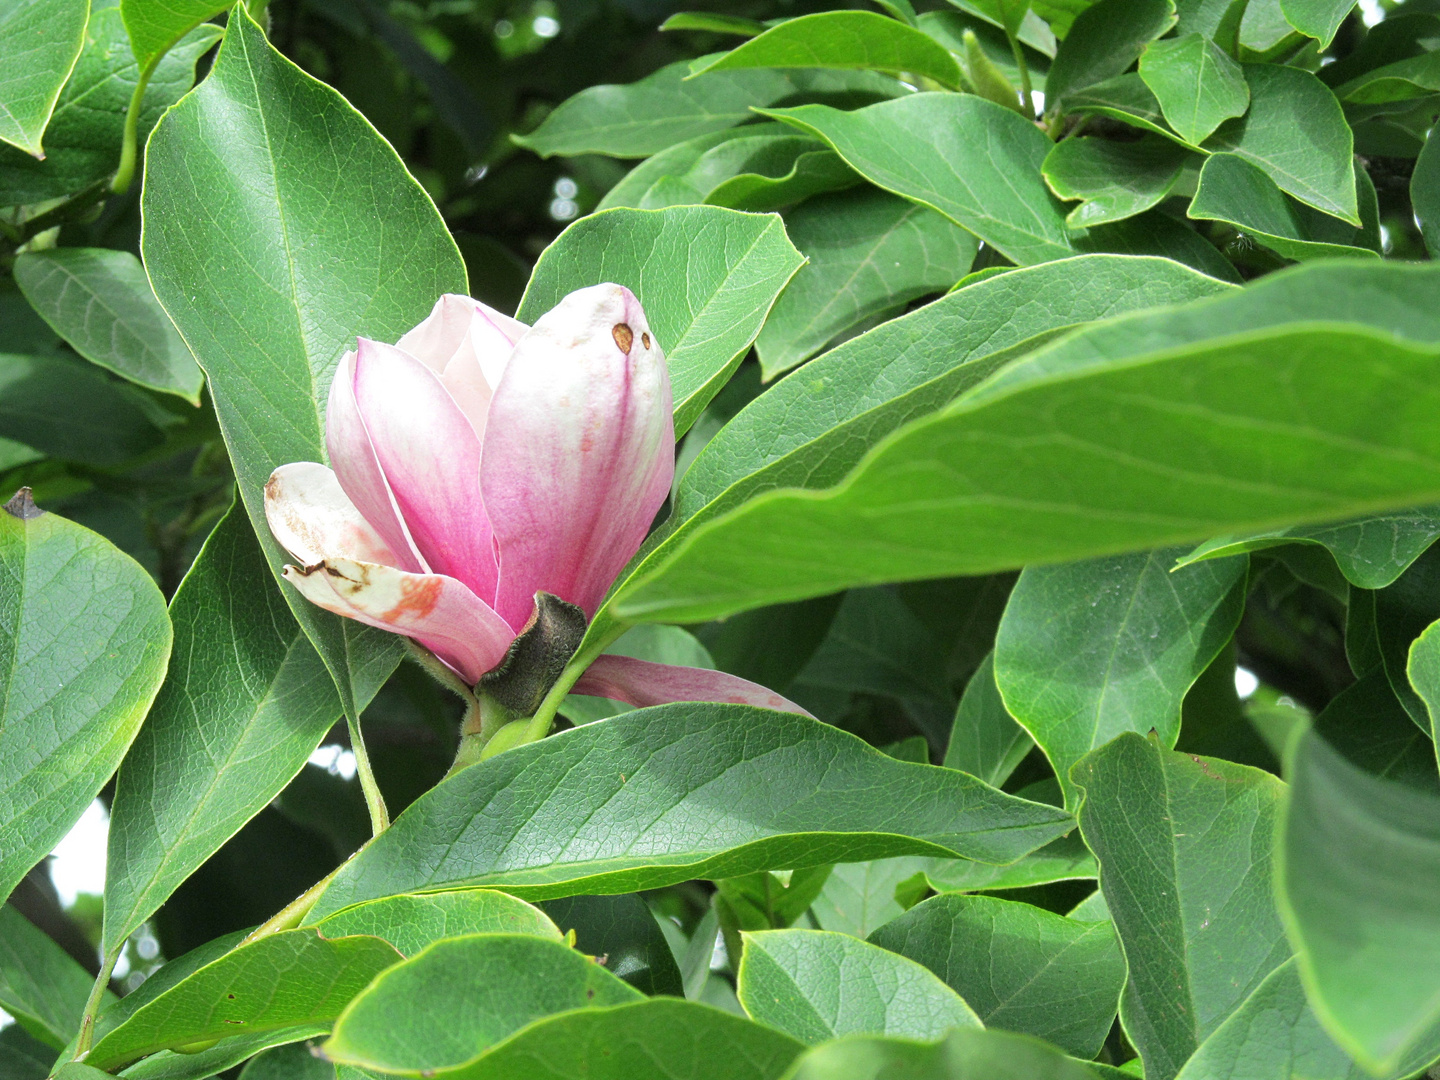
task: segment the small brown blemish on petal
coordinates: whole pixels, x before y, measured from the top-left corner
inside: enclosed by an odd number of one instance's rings
[[[651,339],[648,332],[642,332],[641,337],[642,345],[648,351],[651,347]]]
[[[617,323],[612,329],[612,335],[617,345],[623,353],[628,356],[633,345],[634,335],[627,323]]]

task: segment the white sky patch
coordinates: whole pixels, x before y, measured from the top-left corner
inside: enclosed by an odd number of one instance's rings
[[[2,1009],[0,1009],[0,1032],[15,1022],[13,1017]]]
[[[1238,696],[1242,699],[1247,699],[1255,693],[1259,685],[1259,679],[1254,673],[1242,667],[1237,667],[1235,673],[1235,685]]]
[[[336,775],[347,781],[353,779],[357,771],[356,759],[353,751],[338,744],[327,744],[319,747],[309,756],[308,763],[323,768],[332,775]]]
[[[1045,107],[1045,96],[1043,91],[1036,90],[1032,90],[1032,97],[1037,115],[1043,115]]]
[[[1379,0],[1359,0],[1359,6],[1361,11],[1362,19],[1367,27],[1372,27],[1385,18],[1385,10]]]
[[[103,804],[96,798],[52,853],[53,857],[50,863],[50,874],[61,904],[67,908],[73,905],[80,893],[103,895],[105,882],[105,869],[109,819]]]

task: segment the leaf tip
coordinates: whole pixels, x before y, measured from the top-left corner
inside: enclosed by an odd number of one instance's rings
[[[42,516],[45,512],[34,503],[31,487],[25,486],[20,488],[4,506],[5,510],[13,516],[22,520],[30,520]]]

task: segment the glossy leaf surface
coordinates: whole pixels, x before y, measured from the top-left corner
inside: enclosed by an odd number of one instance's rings
[[[0,81],[0,139],[36,157],[43,157],[42,137],[60,93],[81,51],[89,10],[88,0],[22,0],[8,5],[0,23],[0,69],[6,73]]]

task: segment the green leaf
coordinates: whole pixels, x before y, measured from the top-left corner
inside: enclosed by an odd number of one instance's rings
[[[1343,102],[1359,105],[1373,105],[1428,97],[1440,90],[1440,53],[1431,51],[1378,67],[1335,87],[1336,96]]]
[[[1312,731],[1302,734],[1293,746],[1288,771],[1292,788],[1280,824],[1277,862],[1280,904],[1297,956],[1308,999],[1329,1035],[1372,1073],[1395,1072],[1406,1076],[1440,1054],[1440,850],[1440,796],[1372,776],[1346,760]]]
[[[765,212],[782,209],[824,192],[843,190],[859,183],[859,178],[839,156],[826,147],[798,154],[787,171],[774,170],[778,175],[752,172],[737,174],[713,188],[704,199],[707,204],[754,212]]]
[[[979,13],[971,3],[963,11],[946,10],[925,12],[918,16],[917,26],[963,60],[962,67],[973,80],[976,75],[974,49],[978,49],[983,56],[982,63],[1000,74],[1013,91],[1020,81],[1018,66],[1008,39],[998,23]],[[1019,37],[1033,89],[1043,91],[1055,42],[1047,27],[1028,12]]]
[[[121,762],[162,682],[173,635],[160,592],[143,569],[104,538],[53,513],[38,512],[24,488],[0,513],[0,639],[3,643],[3,704],[0,714],[0,860],[0,897],[6,897],[25,874],[59,842]]]
[[[87,359],[138,384],[183,397],[198,406],[204,376],[186,346],[155,299],[140,261],[129,252],[100,248],[59,248],[20,255],[14,268],[17,283],[31,303],[53,329]]]
[[[1166,137],[1187,148],[1194,149],[1169,127],[1160,108],[1159,101],[1137,72],[1131,72],[1097,83],[1071,95],[1067,102],[1068,111],[1077,115],[1102,115]]]
[[[981,1026],[979,1018],[957,994],[920,964],[847,935],[814,930],[776,930],[747,933],[738,975],[738,998],[752,1018],[813,1045],[851,1034],[889,1035],[920,1040],[937,1039],[954,1027]]]
[[[1440,494],[1431,384],[1440,332],[1440,275],[1422,266],[1321,263],[1266,277],[1244,290],[1169,310],[1130,315],[1077,332],[1018,361],[946,408],[889,435],[842,484],[824,493],[774,491],[682,533],[620,587],[610,604],[622,619],[693,621],[868,583],[978,573],[1198,540],[1221,533],[1348,517],[1435,501]],[[699,473],[703,453],[686,477]]]
[[[125,1080],[207,1080],[274,1047],[282,1047],[327,1034],[330,1026],[328,1022],[320,1025],[301,1025],[223,1038],[208,1048],[194,1052],[163,1050],[144,1058],[122,1071]],[[309,1059],[310,1051],[307,1046],[299,1048]],[[361,1077],[356,1080],[373,1080],[369,1077]],[[288,1075],[284,1080],[296,1080]],[[333,1073],[333,1066],[325,1065]]]
[[[907,1039],[854,1036],[814,1047],[799,1058],[783,1080],[889,1080],[902,1077],[906,1080],[1095,1080],[1096,1075],[1085,1062],[1076,1061],[1037,1039],[1001,1031],[962,1028],[951,1032],[942,1042],[920,1043]]]
[[[1167,260],[1118,256],[1092,256],[1009,273],[968,287],[849,341],[810,363],[803,378],[787,378],[750,403],[708,443],[678,484],[673,510],[637,575],[657,568],[700,526],[766,491],[786,487],[822,488],[839,482],[867,451],[904,423],[938,409],[966,389],[976,386],[1012,355],[1080,323],[1136,309],[1226,291],[1230,287]]]
[[[385,971],[348,1005],[322,1049],[327,1058],[338,1063],[408,1075],[429,1075],[467,1065],[500,1040],[541,1018],[583,1007],[603,1007],[641,999],[642,995],[585,955],[565,945],[528,935],[477,934],[437,941],[412,958]]]
[[[19,355],[0,353],[0,437],[20,442],[50,456],[101,466],[113,466],[159,447],[165,439],[163,428],[175,420],[141,391],[82,360],[66,355]]]
[[[907,74],[927,77],[954,90],[963,85],[959,67],[953,55],[933,38],[901,22],[869,11],[841,11],[818,12],[785,21],[693,71],[693,76],[710,71],[755,68],[841,68],[870,70],[896,75]]]
[[[1272,64],[1246,64],[1243,71],[1250,90],[1250,109],[1243,117],[1225,122],[1206,142],[1206,149],[1213,152],[1230,151],[1263,170],[1281,189],[1308,205],[1360,227],[1355,174],[1352,162],[1353,136],[1335,95],[1313,75],[1297,68]]]
[[[1185,151],[1157,138],[1128,143],[1090,137],[1064,139],[1049,151],[1042,164],[1042,174],[1051,191],[1061,199],[1083,201],[1066,216],[1065,224],[1074,230],[1132,217],[1160,203],[1168,196],[1182,172],[1186,157]]]
[[[242,1025],[251,1033],[330,1021],[382,971],[401,959],[390,943],[368,936],[327,939],[312,930],[293,930],[273,934],[232,950],[198,969],[147,1002],[97,1040],[85,1060],[90,1065],[110,1071],[153,1051],[228,1036]]]
[[[0,191],[7,202],[30,203],[66,196],[109,177],[117,168],[126,113],[140,74],[117,6],[93,10],[85,34],[85,46],[59,99],[45,134],[46,158],[41,162],[12,147],[0,146]],[[196,62],[222,36],[219,26],[200,26],[186,36],[158,64],[144,92],[137,120],[137,134],[142,143],[166,108],[178,101],[193,83]]]
[[[1200,174],[1198,189],[1186,214],[1192,219],[1227,222],[1284,257],[1301,261],[1318,258],[1379,258],[1379,253],[1346,241],[1359,241],[1358,231],[1333,218],[1319,213],[1285,195],[1262,169],[1234,153],[1215,153],[1206,160]]]
[[[106,952],[123,942],[191,874],[252,817],[279,795],[341,714],[340,701],[320,659],[267,576],[265,560],[242,508],[235,506],[213,531],[171,604],[175,630],[175,662],[146,723],[120,771],[111,816],[103,943]]]
[[[256,1056],[241,1070],[240,1080],[336,1080],[336,1066],[312,1054],[308,1046],[296,1044],[287,1044],[266,1051]]]
[[[1428,717],[1424,729],[1414,722],[1395,695],[1384,672],[1372,669],[1334,697],[1314,720],[1313,729],[1330,747],[1339,752],[1351,763],[1378,777],[1403,783],[1434,794],[1440,794],[1440,777],[1437,773],[1435,751],[1430,735]],[[1428,666],[1423,657],[1412,661],[1411,672],[1423,679]]]
[[[766,380],[797,365],[858,324],[930,293],[946,291],[968,271],[978,249],[975,237],[932,210],[867,186],[856,190],[810,200],[790,213],[785,226],[792,240],[809,261],[779,299],[754,344]]]
[[[29,1031],[41,1035],[54,1047],[61,1047],[77,1033],[93,979],[84,969],[44,932],[36,927],[12,905],[4,904],[0,906],[0,1007],[22,1022]]]
[[[924,93],[846,112],[822,105],[758,111],[812,133],[827,141],[852,168],[880,187],[941,212],[1016,263],[1027,266],[1093,250],[1119,249],[1131,254],[1186,255],[1224,266],[1213,250],[1190,231],[1166,219],[1102,227],[1089,232],[1067,229],[1062,206],[1045,185],[1040,168],[1053,145],[1035,124],[1009,109],[971,94]]]
[[[469,889],[420,895],[397,895],[352,907],[315,923],[314,927],[325,939],[365,934],[386,940],[405,957],[412,957],[439,939],[484,933],[527,934],[556,941],[562,938],[561,931],[542,911],[517,898],[493,890]]]
[[[432,203],[382,138],[335,91],[315,81],[275,51],[247,13],[237,8],[210,76],[158,125],[149,142],[142,208],[144,214],[143,255],[157,296],[205,371],[246,509],[277,580],[286,556],[270,535],[264,516],[262,487],[279,464],[324,460],[322,409],[336,365],[357,334],[392,342],[426,316],[440,294],[467,290],[463,262]],[[281,591],[337,683],[344,711],[352,717],[385,679],[403,654],[399,638],[323,612],[282,582]],[[235,157],[237,144],[256,149],[253,155]]]
[[[683,997],[684,991],[680,969],[657,919],[643,898],[637,892],[604,896],[574,896],[548,900],[540,906],[562,931],[575,934],[572,945],[587,955],[601,957],[607,970],[647,996],[664,994]]]
[[[783,288],[805,261],[788,239],[779,215],[750,215],[717,207],[685,206],[656,211],[617,209],[588,216],[573,224],[540,256],[517,314],[521,321],[532,322],[575,288],[609,280],[632,289],[644,307],[652,329],[666,356],[673,389],[676,437],[688,429],[739,364]]]
[[[916,877],[929,860],[911,855],[893,858],[835,865],[809,910],[821,929],[864,938],[880,926],[903,913],[905,908],[897,899],[897,891],[904,882]]]
[[[924,859],[924,878],[930,888],[937,892],[949,892],[1016,889],[1062,881],[1094,879],[1097,875],[1095,859],[1077,833],[1057,839],[1015,862],[1004,866],[997,866],[965,860]]]
[[[1407,677],[1407,664],[1412,643],[1440,616],[1440,549],[1431,546],[1390,586],[1373,594],[1374,638],[1382,665],[1396,696],[1417,726],[1428,735],[1431,717]]]
[[[511,136],[514,142],[544,157],[596,153],[623,158],[647,157],[677,143],[730,128],[756,118],[752,108],[779,104],[796,99],[830,98],[842,105],[862,104],[907,93],[896,80],[873,72],[785,71],[766,69],[712,72],[690,80],[691,61],[682,59],[633,84],[591,86],[559,105],[531,134]]]
[[[485,884],[530,897],[635,891],[698,877],[723,878],[775,868],[794,868],[907,854],[963,855],[1002,862],[1013,860],[1065,831],[1070,819],[1059,810],[1006,796],[960,773],[891,759],[846,733],[808,718],[740,706],[679,703],[624,714],[503,753],[454,775],[415,802],[392,827],[342,870],[316,904],[316,917],[371,898],[403,892]]]
[[[1391,584],[1440,537],[1440,508],[1423,508],[1322,526],[1306,526],[1272,530],[1243,536],[1223,537],[1208,541],[1177,561],[1177,568],[1200,560],[1293,544],[1319,545],[1334,557],[1341,572],[1350,583],[1364,589],[1381,589]]]
[[[1440,138],[1431,137],[1427,139],[1415,163],[1410,186],[1410,192],[1415,218],[1421,230],[1427,252],[1434,260],[1440,252]],[[1433,128],[1430,135],[1436,135]]]
[[[994,670],[994,653],[988,653],[967,684],[957,708],[950,738],[943,762],[945,767],[968,773],[998,787],[1004,783],[1033,745],[1028,733],[1010,714],[996,684]]]
[[[1301,1076],[1308,1080],[1373,1080],[1372,1076],[1352,1060],[1325,1032],[1306,1000],[1294,957],[1275,969],[1230,1017],[1217,1027],[1182,1068],[1176,1080],[1210,1080],[1215,1077],[1233,1077],[1239,1080],[1286,1080]]]
[[[1440,623],[1433,623],[1411,645],[1406,669],[1409,682],[1424,703],[1429,719],[1429,733],[1435,748],[1440,748],[1440,694]],[[1440,762],[1440,749],[1435,749],[1436,757]]]
[[[1248,107],[1250,94],[1241,66],[1213,42],[1198,32],[1175,38],[1151,42],[1140,57],[1139,70],[1142,79],[1156,96],[1166,120],[1186,142],[1195,144],[1204,140],[1225,120],[1243,115]]]
[[[1086,795],[1079,815],[1084,838],[1100,862],[1100,884],[1128,963],[1129,977],[1120,1011],[1126,1032],[1143,1059],[1149,1080],[1167,1080],[1291,952],[1274,903],[1270,869],[1274,822],[1284,785],[1272,775],[1256,768],[1166,750],[1154,740],[1132,733],[1122,735],[1077,764],[1071,775]]]
[[[733,34],[752,38],[766,32],[766,24],[756,20],[712,12],[677,12],[666,19],[658,28],[661,32],[685,30]]]
[[[54,1048],[34,1037],[21,1024],[12,1024],[0,1031],[0,1073],[6,1076],[8,1080],[45,1080],[50,1076],[55,1057]]]
[[[1162,742],[1172,747],[1180,731],[1181,707],[1186,692],[1231,637],[1244,607],[1248,562],[1244,557],[1173,570],[1179,550],[1171,549],[1055,566],[1026,568],[1012,593],[995,644],[995,679],[1008,710],[1031,735],[1051,761],[1071,809],[1078,799],[1069,771],[1085,754],[1121,733],[1157,731]]]
[[[1112,926],[1107,922],[1081,923],[1021,902],[948,892],[925,901],[871,935],[869,941],[924,965],[964,998],[988,1028],[999,1028],[1040,1037],[1081,1057],[1094,1057],[1112,1026],[1125,976],[1125,964]]]
[[[721,1068],[726,1080],[778,1080],[804,1046],[789,1036],[710,1006],[668,998],[657,998],[604,1008],[573,1009],[535,1022],[500,1041],[469,1066],[435,1071],[433,1080],[711,1080]]]
[[[1046,81],[1046,112],[1068,108],[1067,96],[1125,72],[1150,42],[1166,33],[1177,22],[1176,6],[1173,0],[1101,0],[1078,15],[1057,51]]]
[[[119,7],[135,58],[142,68],[153,64],[190,30],[231,7],[235,0],[120,0]]]
[[[1340,26],[1355,6],[1354,0],[1280,0],[1280,6],[1287,22],[1299,32],[1317,40],[1319,46],[1322,50],[1328,47]]]
[[[0,22],[0,69],[7,73],[0,87],[0,140],[38,158],[43,158],[42,138],[63,86],[69,77],[82,48],[89,11],[88,0],[21,0],[8,4]]]

